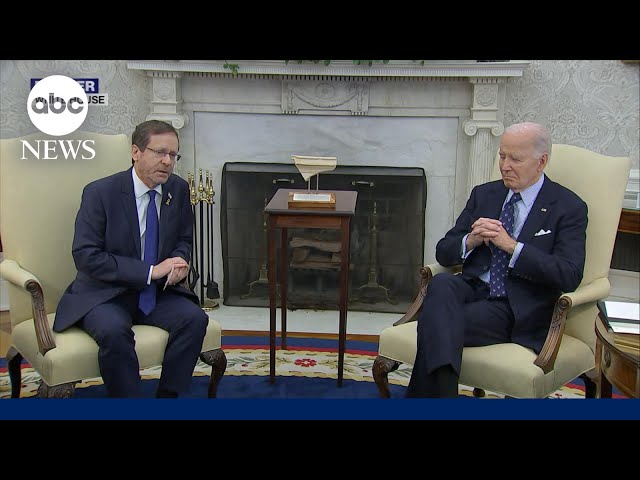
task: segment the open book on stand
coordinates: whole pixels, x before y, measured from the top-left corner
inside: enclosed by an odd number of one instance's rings
[[[598,307],[609,330],[613,332],[614,342],[623,349],[637,354],[640,350],[640,304],[631,302],[599,301]]]
[[[611,330],[616,333],[621,333],[640,334],[640,304],[631,302],[605,301],[598,301],[598,307]]]

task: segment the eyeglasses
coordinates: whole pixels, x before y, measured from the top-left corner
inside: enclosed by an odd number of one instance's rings
[[[146,150],[149,150],[155,153],[156,157],[160,159],[164,158],[167,155],[169,155],[170,159],[176,161],[176,162],[180,160],[181,159],[181,155],[177,153],[173,152],[161,151],[156,150],[146,146]]]

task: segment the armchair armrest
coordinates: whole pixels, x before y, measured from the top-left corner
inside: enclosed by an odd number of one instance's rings
[[[457,273],[461,271],[462,266],[458,265],[453,267],[445,267],[437,263],[433,263],[420,268],[420,273],[421,279],[419,291],[414,301],[405,314],[397,321],[392,324],[395,326],[400,325],[411,321],[415,321],[415,315],[420,309],[429,283],[434,275],[445,272]]]
[[[39,282],[36,276],[20,267],[20,265],[15,261],[10,259],[6,259],[0,263],[0,277],[1,277],[18,287],[26,289],[27,284],[32,281],[39,283]]]
[[[572,307],[596,301],[607,297],[610,291],[610,284],[607,278],[601,277],[586,285],[580,286],[573,292],[563,294],[556,302],[549,331],[546,339],[541,351],[534,362],[534,364],[541,368],[546,374],[553,370],[556,359],[565,327],[567,314]]]
[[[6,259],[0,263],[0,276],[12,284],[23,289],[31,295],[32,307],[35,331],[40,353],[44,356],[48,351],[56,347],[53,337],[53,333],[48,323],[44,303],[44,297],[41,285],[36,276],[24,269],[14,260]]]

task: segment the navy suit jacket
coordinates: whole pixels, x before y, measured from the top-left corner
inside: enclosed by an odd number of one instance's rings
[[[587,204],[570,190],[546,177],[517,240],[525,244],[514,266],[509,272],[506,281],[507,296],[515,318],[511,341],[531,348],[539,353],[546,338],[555,302],[563,292],[570,292],[576,289],[582,280],[584,267],[587,219]],[[481,217],[498,219],[508,190],[501,179],[481,185],[474,188],[466,205],[453,227],[438,243],[436,249],[436,259],[443,267],[463,264],[462,275],[468,278],[477,278],[490,268],[491,256],[490,248],[483,244],[475,248],[463,263],[461,256],[462,237],[470,232],[474,221]],[[535,235],[542,230],[551,232],[543,235]]]
[[[141,291],[146,286],[150,264],[141,260],[141,248],[139,224],[131,169],[92,182],[84,188],[80,207],[76,217],[72,253],[77,271],[76,277],[63,294],[57,307],[53,331],[60,332],[74,324],[93,308],[129,290]],[[169,257],[179,256],[190,262],[192,247],[193,215],[191,207],[188,182],[173,173],[162,187],[162,197],[160,209],[158,263]],[[175,293],[186,296],[198,304],[198,298],[193,292],[181,285],[167,287],[166,293],[159,289],[158,294]],[[166,278],[155,280],[163,287]]]

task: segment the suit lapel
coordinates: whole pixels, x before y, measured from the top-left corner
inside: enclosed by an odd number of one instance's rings
[[[491,191],[489,196],[487,199],[485,216],[489,218],[499,219],[502,210],[502,206],[504,202],[507,195],[508,189],[502,182],[503,181],[498,181],[495,188]]]
[[[524,242],[529,241],[544,223],[549,214],[553,211],[553,206],[555,202],[555,198],[552,193],[554,188],[553,183],[547,176],[524,224],[521,232],[517,240]]]
[[[121,188],[121,197],[126,219],[126,223],[129,227],[133,242],[136,250],[137,258],[141,258],[141,246],[140,237],[139,222],[133,185],[131,167],[124,173]]]

